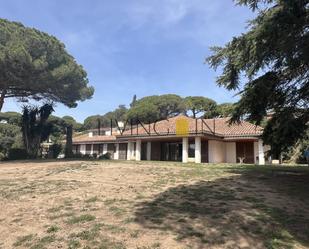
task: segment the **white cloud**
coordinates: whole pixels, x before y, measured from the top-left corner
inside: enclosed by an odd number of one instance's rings
[[[239,33],[245,27],[236,26],[239,22],[238,12],[242,7],[237,7],[229,8],[233,3],[229,0],[212,1],[198,0],[158,0],[154,1],[144,0],[132,1],[127,5],[122,8],[124,16],[122,26],[136,30],[144,30],[150,34],[151,42],[156,42],[152,37],[158,36],[162,39],[173,40],[189,39],[203,46],[210,46],[209,40],[217,43],[223,40],[225,44],[225,37],[230,37]]]
[[[189,13],[192,6],[188,0],[159,0],[157,1],[141,1],[135,2],[129,5],[126,11],[127,16],[129,20],[136,27],[140,27],[144,25],[150,24],[160,26],[162,27],[167,26],[174,25],[180,22]]]

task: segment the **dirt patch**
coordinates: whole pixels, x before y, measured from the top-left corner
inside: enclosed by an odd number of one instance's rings
[[[274,177],[272,170],[234,165],[211,165],[195,166],[173,163],[153,162],[77,161],[29,162],[0,163],[0,248],[151,248],[307,248],[309,239],[309,215],[307,209],[309,201],[308,171],[293,175],[279,174]]]

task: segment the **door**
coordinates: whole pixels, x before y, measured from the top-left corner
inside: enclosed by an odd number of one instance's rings
[[[80,145],[73,145],[72,148],[73,153],[76,153],[74,154],[80,153]]]
[[[169,146],[169,161],[178,161],[178,144],[174,143],[170,143]]]
[[[99,154],[99,144],[94,144],[93,147],[93,153],[98,154]]]
[[[170,142],[162,142],[161,145],[161,160],[164,161],[181,161],[182,159],[182,144],[178,143]]]
[[[208,159],[209,161],[208,156],[208,140],[202,140],[201,143],[201,162],[203,163],[207,163],[209,162]]]
[[[89,155],[91,153],[91,149],[92,145],[90,144],[86,144],[86,154]]]
[[[247,163],[252,164],[254,163],[254,143],[252,142],[236,142],[236,159],[238,163],[239,163],[242,158],[243,162],[243,163]]]
[[[115,144],[107,144],[107,152],[110,153],[111,157],[112,160],[114,157],[115,148]]]
[[[155,142],[153,141],[151,145],[151,160],[159,160],[157,161],[161,160],[161,151],[162,153],[161,147],[161,143],[159,142]]]
[[[142,142],[141,145],[141,160],[147,160],[147,142]]]
[[[99,153],[100,155],[104,153],[103,152],[104,144],[99,144]]]
[[[120,143],[119,146],[119,160],[126,160],[127,158],[127,143]]]

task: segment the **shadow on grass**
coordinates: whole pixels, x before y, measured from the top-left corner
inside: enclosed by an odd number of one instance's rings
[[[307,210],[309,203],[309,175],[307,170],[299,174],[292,174],[279,171],[274,173],[274,169],[270,170],[248,169],[239,170],[235,169],[228,169],[227,173],[234,173],[231,177],[218,179],[214,181],[200,181],[192,185],[182,185],[168,189],[155,197],[155,199],[137,204],[135,213],[136,221],[146,228],[163,230],[175,234],[175,239],[190,245],[190,247],[199,248],[217,247],[236,248],[246,247],[251,248],[292,248],[294,243],[298,243],[304,246],[309,246],[309,214]]]

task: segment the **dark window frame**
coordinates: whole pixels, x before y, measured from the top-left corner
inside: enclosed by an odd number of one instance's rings
[[[90,154],[91,152],[91,150],[92,144],[86,144],[86,154]]]
[[[195,156],[195,141],[193,140],[190,141],[189,139],[188,146],[188,157],[190,158],[194,158]]]

